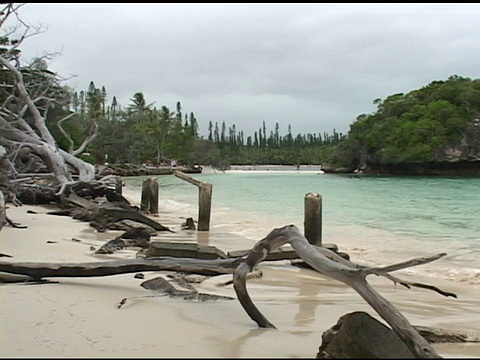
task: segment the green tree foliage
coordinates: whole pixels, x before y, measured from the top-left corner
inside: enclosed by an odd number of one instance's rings
[[[380,164],[410,163],[441,161],[446,148],[458,145],[462,138],[467,125],[480,116],[480,80],[474,80],[453,75],[445,81],[434,81],[420,89],[412,91],[407,94],[396,94],[389,96],[384,100],[376,99],[377,111],[370,115],[362,114],[351,124],[347,139],[344,143],[329,154],[329,161],[333,163],[361,167],[363,161]]]
[[[367,162],[386,164],[435,161],[443,152],[446,146],[456,145],[461,140],[467,124],[480,116],[480,81],[453,76],[444,81],[434,81],[422,88],[405,94],[400,93],[391,95],[384,99],[374,99],[378,109],[371,114],[362,114],[351,124],[348,134],[338,133],[334,127],[333,133],[293,134],[291,124],[282,133],[280,123],[275,123],[273,129],[268,129],[264,120],[253,134],[247,136],[233,124],[229,127],[226,121],[216,122],[208,121],[208,138],[200,137],[197,120],[192,112],[183,112],[180,102],[176,102],[176,111],[171,111],[165,104],[158,109],[153,107],[154,102],[148,104],[142,92],[135,93],[124,111],[114,95],[110,106],[105,106],[109,101],[104,87],[99,90],[92,81],[87,92],[71,93],[70,111],[77,111],[69,125],[69,131],[79,136],[92,119],[99,123],[99,135],[88,149],[96,162],[103,162],[107,153],[109,162],[123,162],[142,163],[149,160],[153,163],[168,164],[171,159],[176,159],[181,164],[195,164],[210,165],[218,169],[226,170],[233,164],[279,164],[287,165],[328,163],[351,169],[360,167]],[[60,108],[56,111],[68,111]]]

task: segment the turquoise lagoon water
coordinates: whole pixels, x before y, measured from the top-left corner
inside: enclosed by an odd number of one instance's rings
[[[322,242],[336,244],[340,250],[349,253],[352,261],[369,265],[385,265],[414,258],[446,252],[446,256],[432,263],[405,270],[433,277],[440,277],[480,287],[480,178],[464,177],[335,175],[325,174],[316,166],[303,166],[298,170],[294,167],[254,166],[232,166],[231,171],[221,172],[206,168],[202,174],[191,174],[196,179],[213,184],[210,234],[234,234],[243,239],[241,244],[232,244],[233,249],[249,248],[275,228],[294,223],[303,231],[305,195],[310,192],[322,195]],[[156,177],[160,187],[160,223],[163,211],[175,212],[197,220],[198,208],[198,189],[191,184],[172,175]],[[142,182],[146,177],[124,178],[126,194],[139,199]]]

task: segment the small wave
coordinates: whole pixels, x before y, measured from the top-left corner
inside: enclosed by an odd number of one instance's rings
[[[414,267],[406,269],[405,272],[410,274],[414,276],[417,275],[433,280],[431,281],[439,280],[443,280],[448,282],[452,282],[456,284],[463,284],[474,287],[480,287],[480,269],[475,269],[469,268],[434,266],[436,267],[430,266],[432,267]],[[430,285],[434,285],[433,281]]]
[[[169,199],[165,199],[162,203],[162,208],[168,211],[177,212],[183,212],[187,210],[193,210],[193,206],[190,205],[186,203],[176,201]]]
[[[456,282],[466,284],[472,286],[476,286],[474,287],[480,286],[480,270],[470,269],[451,268],[449,269],[445,269],[444,274],[446,279]]]

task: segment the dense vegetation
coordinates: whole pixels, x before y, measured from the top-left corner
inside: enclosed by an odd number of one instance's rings
[[[231,164],[317,164],[328,163],[349,168],[357,168],[368,162],[387,164],[407,162],[425,162],[438,161],[447,147],[460,143],[467,124],[480,116],[480,81],[452,75],[445,81],[434,81],[422,88],[405,94],[393,94],[384,100],[378,99],[373,102],[379,106],[375,113],[359,115],[347,135],[333,131],[332,135],[325,133],[292,136],[290,124],[286,135],[280,135],[278,122],[273,130],[268,130],[264,122],[252,136],[244,136],[243,130],[238,132],[235,124],[227,128],[224,121],[221,125],[209,123],[207,139],[199,135],[198,124],[193,112],[184,115],[179,101],[173,113],[166,105],[159,109],[146,102],[141,92],[135,93],[127,107],[122,109],[114,97],[110,106],[106,105],[106,88],[97,89],[92,81],[88,92],[73,93],[69,110],[76,113],[76,121],[70,121],[72,129],[77,128],[78,133],[95,119],[99,125],[99,134],[87,149],[92,162],[104,162],[108,153],[108,161],[142,163],[148,160],[155,164],[160,164],[174,158],[185,164],[197,163],[226,169]]]
[[[196,117],[193,112],[184,113],[179,101],[174,112],[164,105],[158,108],[147,102],[141,92],[135,93],[126,107],[119,105],[114,95],[110,105],[107,104],[107,93],[105,87],[97,88],[92,80],[87,91],[75,92],[67,87],[51,86],[51,74],[40,60],[23,70],[29,87],[47,84],[62,105],[53,106],[47,116],[47,126],[58,142],[59,146],[67,151],[80,143],[87,133],[92,133],[95,126],[98,133],[78,157],[93,163],[117,163],[128,162],[138,164],[149,162],[153,164],[168,164],[171,159],[176,159],[183,164],[200,164],[225,169],[232,164],[329,164],[350,169],[361,167],[367,162],[387,164],[407,162],[428,162],[438,160],[448,146],[455,146],[461,139],[467,125],[480,116],[480,81],[451,75],[446,81],[435,81],[420,89],[404,94],[394,94],[384,100],[378,99],[373,102],[379,106],[375,113],[359,115],[346,135],[333,130],[333,134],[299,134],[293,137],[290,124],[286,135],[280,135],[278,122],[273,130],[268,130],[264,122],[252,136],[246,136],[233,125],[227,128],[224,121],[221,125],[209,123],[208,137],[200,136]],[[8,81],[3,71],[4,83]],[[57,122],[62,119],[60,128]]]
[[[333,130],[333,135],[323,134],[292,135],[290,124],[287,135],[279,135],[279,123],[269,134],[264,122],[255,135],[245,137],[243,131],[237,131],[235,123],[227,129],[225,121],[221,125],[209,123],[207,138],[200,136],[197,120],[193,112],[184,113],[180,101],[176,105],[176,111],[171,111],[165,104],[159,109],[146,101],[142,92],[135,93],[126,107],[122,107],[114,96],[110,105],[107,104],[105,87],[97,88],[92,80],[87,91],[73,92],[66,89],[71,99],[65,107],[74,115],[64,127],[71,137],[80,141],[88,127],[98,123],[98,134],[81,156],[92,163],[102,163],[106,161],[113,163],[129,162],[138,164],[148,162],[155,164],[169,164],[170,159],[175,159],[184,164],[202,164],[224,169],[233,164],[276,164],[321,163],[322,155],[326,148],[341,141],[345,136]],[[56,127],[55,117],[49,119],[49,128],[58,138],[60,147],[67,147],[68,143]]]
[[[480,114],[480,81],[457,76],[451,76],[445,81],[434,81],[422,88],[405,94],[400,93],[389,96],[384,100],[378,99],[373,102],[378,105],[377,111],[371,115],[361,114],[351,126],[346,139],[330,150],[324,160],[327,162],[352,169],[361,168],[367,163],[376,164],[418,163],[439,162],[443,160],[448,149],[459,147],[466,138],[466,130],[469,124],[478,125]],[[477,147],[480,139],[476,138]]]

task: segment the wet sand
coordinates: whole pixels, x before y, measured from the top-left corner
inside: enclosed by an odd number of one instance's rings
[[[144,281],[168,272],[144,272],[145,279],[138,279],[132,274],[87,278],[52,278],[53,283],[39,284],[4,283],[0,285],[0,357],[230,357],[311,358],[315,356],[321,343],[321,334],[335,324],[340,316],[353,311],[365,311],[378,318],[375,312],[350,288],[310,270],[291,266],[288,261],[263,262],[260,267],[263,273],[262,278],[249,280],[247,285],[254,303],[278,329],[260,329],[247,315],[237,300],[195,302],[159,296],[139,285]],[[121,250],[111,255],[95,255],[91,247],[97,248],[123,232],[111,231],[99,233],[87,223],[60,216],[46,215],[49,207],[24,205],[20,207],[11,207],[6,211],[10,219],[28,228],[16,229],[7,225],[0,232],[0,253],[9,254],[13,258],[1,257],[0,261],[19,262],[83,262],[134,257],[138,249]],[[415,325],[432,326],[480,333],[480,288],[452,282],[432,283],[431,279],[426,282],[457,294],[458,298],[445,297],[428,290],[395,286],[386,279],[372,277],[370,281],[384,297],[390,301]],[[224,252],[245,247],[235,245],[235,238],[226,234],[179,231],[175,234],[160,234],[157,239],[176,240],[214,245],[231,244]],[[436,344],[435,348],[444,357],[480,357],[480,343]],[[232,278],[229,274],[210,278],[195,287],[201,292],[236,297],[232,285],[216,286]],[[161,212],[157,221],[177,231],[184,220],[179,214]],[[118,305],[125,297],[128,301],[119,310]],[[426,279],[410,278],[410,280],[421,281]],[[26,213],[31,209],[38,214]]]

